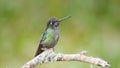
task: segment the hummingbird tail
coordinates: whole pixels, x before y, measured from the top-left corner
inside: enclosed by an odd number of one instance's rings
[[[39,44],[38,48],[34,56],[35,57],[44,51],[43,49],[42,51],[43,45],[44,44]]]

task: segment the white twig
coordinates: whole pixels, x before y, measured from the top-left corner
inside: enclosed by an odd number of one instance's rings
[[[59,54],[53,53],[55,52],[51,49],[49,49],[40,54],[36,57],[31,60],[22,66],[21,68],[34,68],[36,65],[45,63],[49,62],[62,61],[77,61],[84,62],[99,66],[106,68],[108,68],[110,65],[105,61],[99,58],[90,57],[85,55],[86,53],[86,51],[83,51],[78,54]]]

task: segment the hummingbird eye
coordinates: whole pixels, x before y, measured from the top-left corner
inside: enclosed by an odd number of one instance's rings
[[[51,25],[53,25],[52,21],[50,24]]]

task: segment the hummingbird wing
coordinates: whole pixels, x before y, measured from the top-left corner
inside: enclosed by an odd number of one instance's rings
[[[38,55],[44,51],[43,49],[42,51],[43,46],[43,42],[46,38],[46,32],[44,32],[41,40],[40,41],[39,45],[36,52],[34,56],[36,57]]]

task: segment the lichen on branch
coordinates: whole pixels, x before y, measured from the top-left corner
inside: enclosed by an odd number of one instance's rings
[[[106,62],[108,61],[105,61],[99,58],[95,58],[90,56],[91,57],[87,56],[86,55],[86,51],[83,51],[78,54],[61,54],[63,53],[56,54],[52,49],[48,49],[46,50],[42,53],[40,54],[36,57],[29,61],[20,68],[34,68],[36,65],[45,63],[49,62],[62,61],[78,61],[87,63],[99,66],[106,68],[108,68],[110,65]]]

